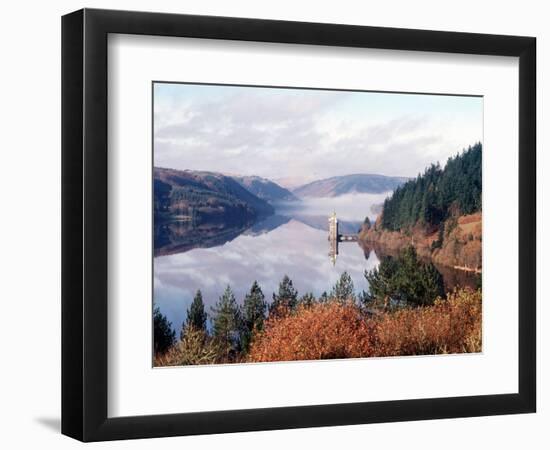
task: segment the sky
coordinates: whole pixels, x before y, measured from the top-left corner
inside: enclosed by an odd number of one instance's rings
[[[291,187],[315,180],[342,175],[363,173],[414,177],[432,163],[440,162],[443,166],[447,158],[483,139],[483,98],[475,97],[348,91],[341,91],[164,83],[154,83],[154,162],[156,167],[210,171],[232,174],[261,176]]]

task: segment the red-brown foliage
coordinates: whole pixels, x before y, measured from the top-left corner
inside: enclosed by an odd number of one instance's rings
[[[480,291],[463,290],[449,293],[447,300],[437,300],[435,304],[429,307],[403,310],[381,316],[376,322],[376,356],[426,355],[431,354],[481,352],[481,323],[482,315]]]
[[[357,307],[351,304],[344,304],[336,302],[330,302],[313,305],[307,308],[299,307],[295,314],[271,318],[266,322],[265,331],[254,338],[249,355],[249,361],[258,362],[320,359],[350,358],[355,357],[370,356],[372,352],[373,325],[367,322]]]
[[[269,319],[263,332],[255,336],[248,357],[249,362],[257,362],[345,358],[380,356],[424,355],[431,354],[477,352],[481,351],[481,291],[462,290],[450,293],[447,300],[437,300],[433,306],[399,310],[395,312],[387,312],[372,316],[365,315],[360,308],[352,304],[342,304],[335,301],[313,305],[307,308],[300,307],[294,314]]]

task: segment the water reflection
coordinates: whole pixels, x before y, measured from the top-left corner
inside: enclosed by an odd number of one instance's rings
[[[473,272],[469,272],[434,263],[435,266],[441,274],[443,278],[445,292],[451,291],[455,288],[464,287],[468,287],[473,289],[477,289],[479,285],[479,275]],[[396,257],[399,252],[380,245],[366,245],[359,241],[366,255],[367,254],[372,252],[376,254],[379,259],[389,256]],[[424,262],[429,262],[426,258]],[[418,257],[422,260],[421,256]]]
[[[155,301],[177,329],[185,317],[185,311],[189,306],[196,290],[201,289],[207,309],[215,304],[226,285],[230,284],[237,298],[241,302],[254,280],[258,281],[268,301],[277,289],[279,282],[285,273],[291,278],[300,294],[311,292],[317,297],[330,289],[345,270],[350,274],[358,291],[367,289],[368,285],[363,275],[364,270],[376,267],[379,262],[375,252],[366,255],[363,249],[356,243],[345,243],[345,251],[341,251],[337,263],[334,267],[327,256],[327,233],[292,218],[278,218],[273,216],[263,222],[259,223],[233,239],[209,248],[196,248],[178,253],[171,254],[160,248],[154,262],[154,278]],[[184,248],[175,244],[169,248]]]
[[[200,247],[204,248],[215,247],[232,240],[251,227],[251,223],[246,222],[238,224],[210,223],[203,223],[196,225],[189,221],[181,221],[175,220],[160,223],[155,225],[154,230],[154,257],[163,256],[181,253]]]
[[[352,278],[357,292],[369,289],[363,272],[378,267],[380,255],[388,255],[382,248],[363,248],[356,242],[340,243],[338,257],[334,266],[327,254],[328,214],[335,210],[339,218],[339,229],[341,233],[357,233],[364,218],[358,215],[369,210],[368,217],[374,221],[376,216],[371,207],[383,200],[382,195],[362,195],[355,197],[355,205],[347,198],[325,199],[325,214],[320,214],[318,202],[308,203],[302,202],[291,205],[279,205],[276,214],[255,223],[210,223],[194,224],[190,222],[176,221],[156,224],[154,235],[154,301],[178,330],[197,289],[201,290],[208,313],[228,284],[232,287],[238,301],[242,301],[254,280],[259,282],[267,301],[271,301],[273,292],[277,291],[279,282],[286,273],[291,278],[300,295],[310,292],[317,296],[330,289],[345,270]],[[459,273],[451,269],[439,268],[445,279],[446,286],[475,284],[475,279],[471,274]]]

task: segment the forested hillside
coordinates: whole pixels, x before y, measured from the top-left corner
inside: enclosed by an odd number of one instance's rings
[[[155,220],[180,218],[191,220],[195,223],[221,221],[225,223],[241,223],[248,222],[259,217],[270,215],[274,213],[273,207],[264,200],[257,197],[232,178],[218,173],[211,172],[154,168],[154,204]]]
[[[282,201],[294,201],[298,200],[293,193],[268,179],[256,176],[233,176],[232,178],[257,197],[271,203],[276,203]]]
[[[391,196],[384,203],[382,220],[381,224],[383,228],[392,231],[402,231],[419,224],[427,226],[436,226],[451,216],[465,215],[480,211],[482,207],[482,144],[478,143],[459,154],[450,158],[443,169],[437,164],[433,164],[422,174],[398,187]]]

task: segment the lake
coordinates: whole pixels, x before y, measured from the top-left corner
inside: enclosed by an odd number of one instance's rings
[[[329,292],[344,270],[351,276],[357,293],[368,289],[368,284],[364,276],[364,271],[376,268],[380,262],[376,250],[365,250],[356,242],[344,242],[339,244],[339,254],[334,264],[329,256],[328,217],[334,212],[338,215],[341,233],[357,233],[366,215],[373,222],[376,218],[377,207],[389,193],[379,194],[350,194],[338,197],[308,200],[276,205],[276,214],[253,223],[239,224],[193,224],[189,222],[172,222],[155,226],[154,291],[155,302],[178,332],[197,289],[201,290],[207,313],[218,300],[226,286],[230,285],[240,304],[254,281],[258,282],[268,302],[272,301],[272,294],[277,291],[279,282],[285,274],[289,276],[300,296],[311,291],[317,298],[325,291]],[[445,277],[458,275],[452,270]],[[463,277],[453,283],[464,283]]]

